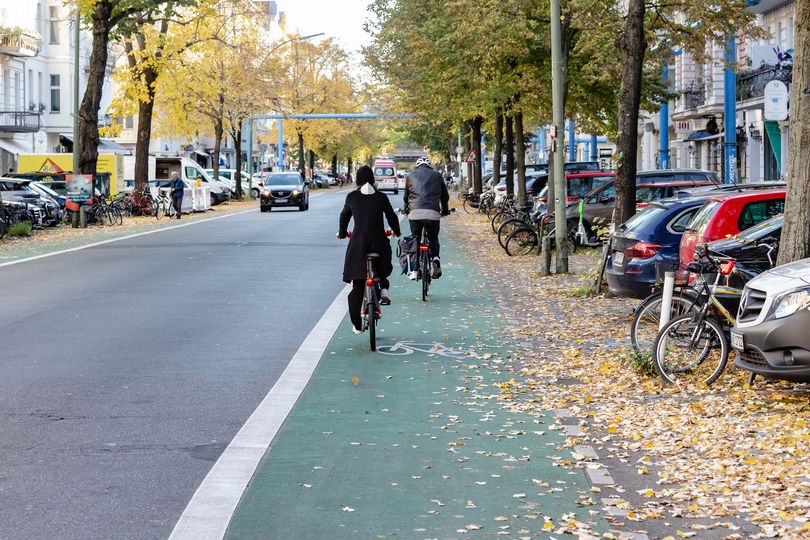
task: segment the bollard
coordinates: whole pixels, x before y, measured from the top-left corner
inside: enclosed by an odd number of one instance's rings
[[[79,224],[79,216],[78,212],[72,211],[71,212],[71,224],[72,228],[78,228]]]
[[[550,237],[546,235],[542,237],[542,242],[541,246],[542,254],[542,266],[541,273],[543,276],[547,276],[551,275],[551,241]]]
[[[663,289],[663,294],[660,319],[659,324],[659,331],[669,322],[671,315],[672,302],[675,280],[675,271],[667,271],[665,274]]]
[[[86,208],[84,205],[80,206],[79,215],[79,219],[80,227],[82,228],[86,228],[87,226],[87,219]]]

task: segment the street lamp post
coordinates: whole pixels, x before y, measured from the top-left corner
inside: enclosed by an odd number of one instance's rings
[[[551,0],[550,8],[551,22],[552,76],[552,94],[554,137],[552,142],[554,149],[553,155],[554,159],[553,165],[555,233],[556,257],[556,273],[567,273],[568,269],[566,209],[567,188],[564,173],[564,156],[562,144],[558,143],[564,139],[563,67],[562,52],[561,6],[559,0]]]

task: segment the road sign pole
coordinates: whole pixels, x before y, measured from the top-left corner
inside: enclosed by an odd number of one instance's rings
[[[550,7],[551,30],[552,68],[552,99],[553,105],[554,145],[554,203],[556,256],[555,267],[556,273],[568,273],[567,235],[566,218],[566,209],[567,189],[564,173],[564,154],[561,142],[564,137],[563,69],[561,33],[561,13],[560,0],[551,0]]]

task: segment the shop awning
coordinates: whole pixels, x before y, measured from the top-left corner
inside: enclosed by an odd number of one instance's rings
[[[119,144],[112,139],[104,138],[100,138],[98,150],[103,151],[119,153],[125,153],[129,154],[132,150]],[[71,147],[73,144],[73,139],[72,134],[60,134],[60,140],[66,141]]]
[[[4,150],[14,155],[27,154],[33,153],[32,145],[23,140],[10,138],[0,138],[0,149]]]
[[[713,134],[705,130],[702,130],[693,132],[687,137],[686,141],[699,141],[714,140],[722,138],[723,133]]]

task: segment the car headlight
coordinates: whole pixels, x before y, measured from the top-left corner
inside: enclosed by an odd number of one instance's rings
[[[262,192],[263,197],[264,196],[270,196],[270,191],[264,190]]]
[[[810,306],[810,289],[803,290],[798,290],[784,295],[777,300],[775,309],[774,310],[774,318],[777,319],[786,317],[806,307]]]
[[[292,196],[296,196],[300,193],[299,190],[296,189],[292,191]]]

